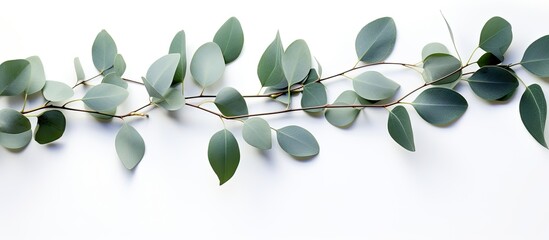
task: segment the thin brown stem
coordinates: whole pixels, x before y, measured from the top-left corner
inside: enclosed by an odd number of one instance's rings
[[[27,114],[43,110],[52,109],[66,110],[68,111],[81,112],[85,113],[96,114],[104,116],[116,118],[123,119],[127,117],[137,116],[142,117],[146,117],[149,115],[141,113],[138,112],[150,106],[152,106],[152,103],[148,103],[148,104],[126,114],[120,115],[115,115],[96,111],[92,110],[83,109],[68,107],[63,105],[63,106],[52,105],[50,104],[39,107],[21,112],[23,114]]]

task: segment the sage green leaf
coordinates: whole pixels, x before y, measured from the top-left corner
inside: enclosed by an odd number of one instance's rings
[[[439,53],[446,54],[450,54],[450,53],[446,46],[441,43],[436,42],[432,42],[424,46],[424,47],[422,50],[422,59],[424,60],[429,56],[433,54]]]
[[[536,76],[545,78],[549,77],[549,34],[538,39],[531,44],[529,46],[526,50],[521,61],[521,65],[530,72]]]
[[[502,59],[500,59],[493,54],[489,52],[488,52],[484,54],[478,59],[477,64],[480,67],[488,66],[492,65],[496,65],[500,64],[503,60],[503,56]]]
[[[276,129],[278,143],[285,152],[295,157],[311,157],[317,155],[319,152],[319,145],[316,139],[310,132],[303,128],[295,125],[290,125],[277,130]]]
[[[30,121],[23,115],[19,112],[15,110],[11,109],[2,109],[0,112],[0,145],[6,148],[11,149],[19,149],[24,147],[28,145],[32,138],[32,133]]]
[[[427,89],[420,93],[418,97],[413,101],[412,105],[423,119],[428,122],[435,125],[445,125],[451,123],[464,114],[468,106],[467,101],[458,93],[452,90],[445,88],[436,87]]]
[[[112,37],[103,29],[96,37],[92,46],[92,56],[93,62],[97,70],[102,73],[106,70],[114,66],[114,60],[117,53],[117,47]]]
[[[84,80],[85,80],[85,74],[82,66],[80,61],[78,57],[74,58],[74,66],[76,74],[77,80],[77,81]]]
[[[61,111],[57,110],[44,111],[39,117],[38,115],[37,126],[35,129],[35,141],[41,144],[45,144],[53,142],[61,137],[64,133],[66,125],[66,120],[64,115]]]
[[[226,64],[235,60],[239,56],[241,52],[243,47],[244,39],[243,31],[241,25],[239,21],[236,17],[231,17],[224,23],[216,33],[213,40],[221,49]]]
[[[461,60],[461,57],[459,55],[459,50],[458,52],[456,44],[452,29],[448,21],[442,13],[442,10],[440,13],[444,20],[448,30],[452,43],[454,47],[454,49],[460,60]]]
[[[112,108],[114,109],[110,109],[101,111],[96,111],[100,113],[90,113],[90,115],[99,121],[107,121],[112,120],[113,116],[116,115],[117,109],[118,108]],[[85,106],[85,108],[86,110],[95,111],[87,106]]]
[[[174,75],[180,59],[180,54],[169,54],[160,58],[153,63],[149,68],[146,75],[146,89],[151,97],[160,97],[156,95],[163,96],[168,90],[172,83]],[[156,91],[152,91],[153,88]]]
[[[476,95],[486,100],[493,101],[501,98],[513,92],[518,86],[518,81],[514,74],[502,68],[494,66],[485,66],[476,71],[468,80],[470,86]]]
[[[400,145],[404,148],[408,150],[413,152],[415,151],[415,147],[412,128],[411,125],[409,115],[406,109],[402,106],[397,106],[390,111],[388,121],[388,130],[391,137]]]
[[[184,98],[182,90],[178,87],[170,87],[167,92],[163,97],[159,99],[157,98],[153,98],[153,102],[157,105],[169,111],[175,111],[181,109],[185,104],[185,98]]]
[[[379,62],[383,61],[389,57],[394,48],[396,40],[396,26],[394,20],[389,17],[383,17],[370,22],[361,29],[355,41],[355,47],[358,58],[360,61],[368,63]]]
[[[117,135],[115,139],[115,146],[117,154],[119,158],[122,162],[125,167],[130,170],[134,168],[139,164],[143,157],[145,152],[145,144],[143,139],[139,133],[133,127],[129,125],[124,123]]]
[[[283,85],[277,88],[287,88],[287,81],[284,75],[284,72],[282,68],[282,56],[284,55],[284,51],[282,43],[279,32],[277,34],[273,41],[267,48],[262,55],[258,64],[257,73],[262,87],[274,87],[283,84]]]
[[[250,145],[259,149],[263,150],[267,150],[272,148],[272,142],[271,129],[268,123],[264,119],[257,117],[253,118],[247,119],[244,123],[242,131],[242,135],[245,141]]]
[[[183,82],[185,78],[187,66],[186,49],[186,39],[185,32],[182,30],[176,34],[172,40],[171,45],[170,43],[169,53],[176,53],[180,54],[180,57],[172,83],[172,85]]]
[[[111,84],[116,85],[125,89],[129,88],[128,87],[128,83],[122,79],[118,73],[116,72],[113,72],[106,74],[102,80],[102,83],[107,83]]]
[[[329,123],[337,127],[346,127],[353,123],[357,117],[361,109],[362,108],[330,108],[325,111],[325,117]],[[347,90],[340,94],[332,105],[344,105],[342,106],[351,105],[359,105],[368,104],[367,100],[363,99],[355,92],[351,90]]]
[[[322,68],[320,64],[316,59],[315,57],[316,66],[313,66],[310,70],[308,74],[307,78],[303,83],[304,85],[315,82],[319,80],[320,80],[322,73]]]
[[[190,70],[192,75],[194,79],[198,84],[204,88],[212,85],[220,79],[221,79],[225,69],[225,65],[223,56],[221,50],[217,44],[212,42],[208,42],[199,47],[196,51],[191,61]]]
[[[283,71],[289,86],[302,81],[306,78],[308,73],[312,66],[311,55],[309,48],[304,40],[299,39],[290,44],[284,53],[282,59],[282,65]]]
[[[54,81],[46,81],[45,85],[43,89],[42,93],[45,99],[52,102],[61,102],[70,99],[74,94],[74,92],[72,88],[66,84],[62,82]]]
[[[424,60],[424,68],[423,77],[426,83],[434,84],[437,85],[450,83],[458,80],[461,76],[462,72],[461,67],[461,63],[458,59],[451,55],[447,54],[432,54]]]
[[[503,56],[512,42],[512,29],[510,24],[504,19],[500,17],[496,16],[488,20],[484,26],[481,32],[479,43],[479,47],[487,52],[491,53],[503,61]]]
[[[23,93],[26,89],[29,83],[32,71],[29,60],[19,59],[15,60],[10,60],[3,62],[0,66],[0,96],[14,96]]]
[[[387,99],[393,97],[396,93],[400,86],[399,84],[377,72],[373,71],[369,71],[361,74],[354,78],[353,79],[353,87],[357,94],[361,97],[365,99],[374,101]]]
[[[519,106],[520,114],[522,121],[529,133],[533,136],[535,140],[543,146],[547,148],[547,144],[544,136],[545,126],[547,115],[547,105],[545,97],[542,88],[537,84],[533,84],[527,87],[521,98]]]
[[[231,87],[225,87],[218,93],[214,101],[215,104],[222,114],[226,116],[239,116],[248,114],[248,110],[247,105],[245,100],[239,92],[235,89]]]
[[[101,112],[114,109],[124,101],[129,95],[127,90],[121,87],[111,84],[106,83],[102,83],[89,89],[82,99],[86,106],[93,110]]]
[[[163,94],[158,92],[150,82],[144,77],[142,77],[142,80],[146,90],[148,93],[150,97],[155,98],[161,99],[163,98]]]
[[[43,89],[44,85],[45,85],[46,79],[43,65],[39,57],[37,56],[32,56],[28,58],[25,60],[29,61],[31,70],[30,77],[27,87],[25,91],[28,95],[33,94],[38,92]]]
[[[327,95],[325,86],[321,83],[311,83],[303,86],[303,94],[301,100],[301,106],[304,108],[312,107],[323,106],[327,104]],[[305,111],[312,113],[317,112],[321,112],[325,109],[318,108],[320,109],[311,109]]]
[[[122,76],[124,73],[126,69],[126,63],[122,55],[120,54],[116,54],[114,61],[113,70],[118,76]]]
[[[219,180],[221,185],[227,182],[234,174],[239,164],[240,158],[240,153],[238,143],[236,139],[232,133],[226,129],[224,129],[214,134],[210,140],[208,148],[208,157],[210,164],[212,168],[216,174]]]

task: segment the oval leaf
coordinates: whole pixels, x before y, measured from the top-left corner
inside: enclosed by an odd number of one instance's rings
[[[337,127],[346,127],[353,123],[357,117],[361,109],[359,108],[328,108],[325,113],[325,117],[329,123]],[[332,105],[355,105],[368,104],[367,100],[361,98],[358,94],[351,90],[347,90],[339,95],[338,97]]]
[[[461,68],[461,63],[458,59],[451,55],[447,54],[432,54],[425,59],[424,64],[424,68],[423,77],[426,83],[438,85],[443,84],[451,83],[458,80],[461,76],[462,71]]]
[[[172,85],[174,84],[181,83],[183,82],[186,74],[187,63],[186,54],[186,39],[185,32],[182,30],[176,34],[172,40],[171,45],[170,43],[169,53],[177,53],[181,56],[180,57],[176,70],[175,74],[173,78]]]
[[[393,97],[396,93],[400,86],[399,84],[390,79],[385,77],[381,73],[373,71],[369,71],[363,73],[359,75],[353,79],[353,85],[354,89],[358,95],[365,99],[375,101],[387,99]]]
[[[236,17],[231,17],[224,23],[216,33],[213,40],[220,48],[224,57],[225,63],[229,63],[235,60],[239,56],[241,52],[243,47],[244,39],[243,31],[241,25],[239,21]]]
[[[223,74],[225,69],[225,65],[223,56],[221,50],[217,44],[212,42],[208,42],[210,43],[206,43],[197,49],[191,61],[190,70],[192,75],[194,79],[198,84],[204,88],[214,84],[216,82],[221,78]]]
[[[214,171],[218,177],[221,185],[228,181],[234,174],[239,164],[240,158],[240,153],[238,143],[236,139],[232,133],[225,129],[214,134],[210,140],[208,148],[208,158],[211,166]]]
[[[450,53],[446,46],[440,43],[436,42],[434,42],[427,44],[422,50],[422,59],[424,60],[429,56],[433,54],[439,53],[446,54],[450,54]]]
[[[32,138],[32,134],[30,121],[23,115],[19,112],[15,110],[11,109],[2,109],[0,112],[0,145],[6,148],[11,149],[19,149],[24,147],[28,145]]]
[[[38,116],[37,125],[35,129],[35,141],[41,144],[45,144],[53,142],[58,139],[62,136],[65,130],[66,125],[66,121],[65,117],[61,111],[55,110],[52,110],[44,112]]]
[[[25,91],[28,95],[33,94],[42,90],[45,84],[46,80],[43,64],[38,56],[32,56],[26,59],[30,63],[31,71],[28,84]]]
[[[312,65],[312,60],[311,54],[309,48],[304,40],[299,39],[290,44],[286,50],[282,58],[282,65],[283,71],[289,86],[299,82],[303,81],[307,76]]]
[[[130,170],[134,168],[139,164],[143,157],[145,152],[145,144],[143,139],[139,133],[131,126],[127,124],[124,124],[118,133],[115,139],[115,146],[117,154],[119,158],[122,162],[125,167]]]
[[[72,88],[66,84],[62,82],[54,81],[46,81],[42,94],[46,100],[54,102],[59,102],[67,100],[73,96],[74,92]]]
[[[540,77],[546,78],[549,77],[549,34],[538,39],[531,44],[526,50],[521,61],[521,65],[525,68],[530,72]]]
[[[247,105],[245,100],[239,92],[235,89],[231,87],[225,87],[218,93],[216,97],[214,102],[217,107],[223,115],[228,116],[239,116],[248,114],[248,110]]]
[[[388,58],[394,48],[396,40],[396,26],[394,20],[389,17],[383,17],[370,22],[361,29],[355,41],[355,48],[359,60],[367,63],[380,62]]]
[[[323,106],[327,104],[327,95],[325,86],[321,83],[314,82],[316,83],[311,83],[304,86],[303,90],[303,94],[301,100],[301,105],[303,108]],[[324,110],[320,108],[316,109],[304,110],[312,113],[317,112],[321,112]]]
[[[499,59],[503,60],[503,56],[512,42],[512,29],[510,24],[504,19],[500,17],[496,16],[487,21],[482,30],[479,42],[479,47],[485,51],[494,55]]]
[[[77,80],[77,81],[84,80],[85,80],[85,74],[82,66],[80,61],[78,57],[74,58],[74,66],[76,74]]]
[[[30,61],[22,59],[18,59],[16,60],[10,60],[3,62],[0,66],[0,96],[11,96],[18,95],[22,93],[26,90],[30,80],[32,69],[31,71]]]
[[[102,73],[106,70],[114,66],[114,60],[117,53],[117,47],[112,37],[103,29],[96,37],[92,46],[92,56],[93,62],[97,70]]]
[[[545,97],[541,87],[537,84],[533,84],[527,87],[521,98],[519,106],[520,114],[522,121],[529,133],[533,136],[535,140],[543,146],[547,148],[546,140],[544,136],[545,126],[547,114],[547,105]]]
[[[102,83],[107,83],[119,86],[125,89],[129,88],[128,87],[128,83],[121,78],[116,72],[113,72],[106,74],[102,80]]]
[[[287,88],[287,81],[284,75],[284,72],[282,68],[282,56],[284,55],[284,51],[281,39],[278,31],[276,36],[272,43],[268,46],[261,57],[258,65],[257,72],[262,87],[274,87],[280,84],[286,84],[277,88]]]
[[[247,119],[244,123],[242,131],[242,135],[245,141],[250,145],[259,149],[263,150],[267,150],[272,148],[272,144],[271,129],[268,123],[263,118],[254,118]]]
[[[149,68],[147,72],[146,76],[148,87],[146,86],[149,96],[154,97],[159,97],[158,94],[162,96],[167,92],[173,80],[174,75],[180,59],[180,54],[169,54],[160,58],[153,63]],[[151,88],[155,90],[156,91],[151,91]]]
[[[123,102],[128,96],[128,91],[121,87],[111,84],[106,83],[102,83],[98,85],[91,88],[85,95],[82,99],[86,106],[93,110],[101,112],[111,110],[115,108]]]
[[[406,109],[402,106],[398,106],[393,109],[390,112],[388,120],[388,130],[391,137],[400,145],[404,148],[408,150],[413,152],[415,151],[415,147],[412,128],[411,125],[409,115]]]
[[[161,99],[153,98],[153,102],[156,104],[169,111],[173,111],[181,109],[185,104],[185,98],[184,98],[182,90],[178,87],[171,87],[165,95]]]
[[[317,155],[319,152],[319,145],[314,136],[310,132],[303,128],[295,125],[291,125],[277,130],[277,139],[279,144],[284,151],[291,155],[295,157],[311,157]]]
[[[478,66],[480,67],[492,65],[497,65],[501,63],[502,61],[502,59],[500,59],[491,53],[487,52],[481,56],[477,62]]]
[[[117,54],[115,57],[113,68],[112,68],[114,73],[115,72],[118,76],[122,76],[124,73],[126,69],[126,63],[122,55],[121,54]]]
[[[518,86],[518,81],[514,74],[502,68],[494,66],[487,66],[481,68],[474,73],[468,80],[470,86],[473,91],[480,97],[486,100],[492,101],[497,100],[513,92]]]
[[[445,125],[451,123],[464,114],[468,106],[467,101],[458,93],[452,90],[445,88],[436,87],[427,89],[424,91],[416,98],[412,104],[420,116],[426,121],[435,125]]]

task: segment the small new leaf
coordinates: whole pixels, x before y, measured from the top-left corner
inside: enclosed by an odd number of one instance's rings
[[[80,61],[78,57],[77,57],[75,58],[74,59],[74,66],[77,79],[77,81],[84,80],[85,80],[85,74],[82,66]]]

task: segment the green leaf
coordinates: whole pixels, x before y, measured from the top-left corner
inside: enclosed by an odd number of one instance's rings
[[[264,119],[256,117],[257,118],[253,118],[247,119],[244,123],[242,131],[242,135],[245,141],[250,145],[259,149],[263,150],[267,150],[272,148],[272,142],[271,129],[268,123]]]
[[[487,52],[481,56],[477,62],[477,65],[480,67],[488,66],[493,65],[497,65],[501,63],[503,59],[504,58],[500,59],[491,53]]]
[[[284,151],[291,155],[295,157],[305,157],[305,158],[314,156],[319,153],[319,145],[314,136],[310,132],[303,128],[295,125],[292,125],[276,130],[277,134],[277,139],[279,144]]]
[[[117,154],[119,158],[122,162],[125,167],[130,170],[134,168],[139,164],[143,157],[145,152],[145,144],[143,139],[139,133],[131,126],[127,124],[124,124],[118,133],[115,139],[115,146]]]
[[[544,136],[545,126],[547,115],[547,105],[545,97],[542,88],[537,84],[533,84],[527,87],[521,98],[519,106],[520,114],[522,121],[529,133],[533,136],[535,140],[543,146],[547,148],[547,144]]]
[[[241,25],[239,21],[236,17],[231,17],[224,23],[216,33],[213,40],[220,47],[224,57],[225,63],[229,63],[235,60],[239,56],[241,52],[243,47],[244,39],[243,31]]]
[[[38,56],[32,56],[28,58],[25,60],[29,61],[31,70],[30,77],[27,87],[25,91],[28,95],[33,94],[38,92],[43,89],[45,84],[46,80],[43,64]]]
[[[153,102],[156,104],[169,111],[175,111],[181,109],[185,104],[185,98],[184,98],[182,90],[178,87],[170,87],[167,92],[161,99],[155,98],[153,98]]]
[[[503,60],[503,56],[512,42],[512,29],[510,24],[504,19],[500,17],[496,16],[487,21],[482,30],[479,42],[479,47],[487,52],[491,53],[501,60]]]
[[[170,55],[172,53],[176,53],[180,54],[180,57],[172,83],[172,85],[179,83],[183,83],[183,82],[185,78],[187,65],[186,52],[186,39],[185,32],[181,29],[174,37],[170,45],[169,51]]]
[[[391,137],[400,145],[404,148],[408,150],[413,152],[415,151],[415,147],[412,128],[411,125],[409,115],[406,109],[402,106],[397,106],[391,110],[389,115],[388,122],[388,130]]]
[[[422,59],[424,60],[429,56],[433,54],[441,53],[444,54],[450,54],[448,48],[444,45],[441,43],[436,42],[432,42],[424,46],[424,47],[422,50]]]
[[[72,88],[66,84],[62,82],[54,81],[46,81],[45,85],[43,89],[42,93],[45,99],[52,102],[61,102],[70,99],[74,94],[74,92]]]
[[[10,60],[3,62],[0,66],[0,96],[14,96],[23,93],[26,89],[30,80],[32,70],[31,69],[30,63],[28,60],[20,59],[15,60]]]
[[[28,145],[32,138],[32,133],[30,121],[23,115],[19,112],[15,110],[11,109],[2,109],[0,112],[0,145],[6,148],[11,149],[19,149],[24,147]]]
[[[284,51],[281,39],[278,31],[276,36],[272,43],[266,49],[261,57],[258,65],[257,72],[262,87],[274,87],[283,84],[283,85],[277,88],[287,88],[287,81],[284,75],[284,72],[282,68],[282,56],[284,55]]]
[[[240,153],[238,143],[236,139],[232,133],[225,129],[214,134],[210,140],[208,148],[208,158],[211,166],[214,171],[218,177],[221,185],[228,181],[234,174],[239,164],[240,158]]]
[[[122,55],[120,54],[116,54],[114,61],[113,70],[118,76],[122,76],[124,73],[126,69],[126,63]]]
[[[159,98],[163,96],[168,90],[172,83],[175,72],[179,62],[180,58],[179,54],[169,54],[160,58],[153,63],[149,68],[146,75],[146,80],[144,82],[146,89],[151,97],[155,97]]]
[[[458,93],[452,90],[445,88],[436,87],[424,90],[414,101],[412,104],[420,116],[426,121],[435,125],[445,125],[451,123],[464,114],[468,106],[467,101]]]
[[[85,74],[82,66],[80,61],[78,57],[74,58],[74,66],[76,74],[77,80],[77,81],[84,80],[85,80]]]
[[[311,83],[303,86],[303,94],[301,100],[301,106],[304,108],[312,107],[323,106],[327,104],[327,95],[325,86],[321,83]],[[319,108],[320,109],[315,109],[307,110],[305,111],[313,113],[316,112],[321,112],[324,110]]]
[[[355,47],[358,58],[360,61],[370,63],[383,61],[389,57],[394,48],[396,40],[396,26],[394,20],[389,17],[383,17],[370,22],[361,29],[355,41]]]
[[[468,80],[470,86],[476,95],[486,100],[493,101],[501,98],[513,92],[518,86],[518,81],[514,74],[502,68],[494,66],[485,66],[476,71]]]
[[[337,127],[346,127],[353,123],[357,117],[361,109],[362,108],[330,108],[326,110],[325,115],[326,118],[329,123]],[[355,92],[351,90],[347,90],[340,94],[332,105],[344,105],[342,106],[351,105],[361,105],[370,103],[367,100],[363,99]]]
[[[93,62],[97,70],[102,73],[106,70],[114,66],[114,60],[117,53],[117,47],[112,37],[103,29],[96,37],[92,46],[92,56]]]
[[[114,109],[124,101],[129,95],[127,90],[121,87],[111,84],[106,83],[102,83],[91,88],[85,95],[82,99],[86,106],[93,110],[101,112]]]
[[[424,68],[423,77],[425,82],[437,85],[451,83],[458,80],[461,76],[462,72],[461,67],[461,63],[458,59],[451,55],[447,54],[442,54],[433,54],[427,57],[424,62]]]
[[[212,85],[220,79],[221,79],[225,69],[225,65],[223,56],[221,50],[217,44],[212,42],[208,42],[203,45],[197,49],[191,61],[190,68],[191,74],[196,82],[201,86],[205,88]]]
[[[316,82],[319,80],[320,80],[322,73],[322,68],[320,64],[316,59],[315,57],[316,66],[313,66],[310,70],[308,74],[307,79],[302,83],[305,85],[311,83]]]
[[[373,71],[369,71],[363,73],[359,75],[353,79],[353,85],[354,89],[358,95],[365,99],[375,101],[387,99],[393,97],[396,93],[400,86],[399,84],[377,72]]]
[[[290,86],[296,83],[303,81],[307,76],[312,65],[311,54],[309,48],[304,40],[299,39],[290,44],[284,53],[282,60],[282,65],[283,71],[288,83]]]
[[[231,87],[225,87],[218,93],[214,101],[215,104],[222,114],[226,116],[239,116],[248,114],[248,110],[247,105],[245,100],[239,92],[235,89]]]
[[[128,83],[121,78],[118,74],[117,72],[113,72],[106,74],[102,80],[102,83],[107,83],[111,84],[116,85],[125,89],[129,88],[128,87]]]
[[[116,116],[117,108],[115,108],[106,110],[101,111],[97,111],[103,114],[95,113],[90,113],[90,115],[99,121],[108,121],[112,119],[115,114]],[[95,111],[87,106],[85,106],[85,109],[88,110]]]
[[[57,110],[44,111],[39,117],[38,115],[37,126],[35,129],[35,141],[41,144],[45,144],[53,142],[58,139],[62,136],[65,130],[66,125],[66,121],[65,117],[61,111]]]
[[[538,39],[531,44],[529,46],[526,50],[521,61],[521,65],[530,72],[536,76],[545,78],[549,77],[549,34]]]

